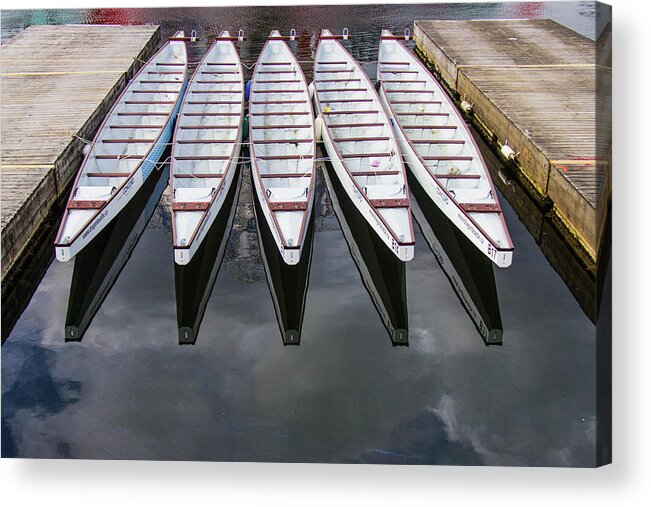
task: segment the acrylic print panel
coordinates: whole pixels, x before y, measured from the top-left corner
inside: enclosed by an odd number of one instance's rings
[[[3,73],[2,123],[3,147],[2,178],[2,457],[592,467],[610,462],[610,67],[610,8],[599,3],[533,3],[39,10],[2,11]],[[54,237],[65,208],[100,213],[128,187],[142,161],[155,156],[157,167],[71,262],[54,261]],[[207,222],[188,265],[175,264],[172,213],[187,227]],[[175,35],[187,53],[190,83],[184,84],[176,60],[141,67]],[[50,59],[34,59],[27,49],[49,37],[67,50]],[[231,58],[220,60],[209,52],[219,35]],[[82,59],[75,59],[80,34],[89,32]],[[24,112],[38,104],[44,114],[27,122]],[[121,97],[119,77],[127,71],[132,83]],[[301,239],[300,256],[284,255],[297,247],[289,238]],[[24,146],[42,146],[40,159]],[[36,191],[40,208],[26,197]],[[411,247],[414,259],[399,258]]]

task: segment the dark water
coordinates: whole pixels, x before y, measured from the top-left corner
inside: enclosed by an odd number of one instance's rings
[[[339,191],[327,164],[318,170],[311,262],[298,273],[282,273],[268,250],[263,262],[254,211],[249,168],[242,164],[239,192],[211,232],[211,244],[199,254],[199,264],[181,273],[174,267],[166,196],[157,204],[166,168],[154,179],[89,255],[67,264],[53,262],[2,348],[2,455],[8,457],[397,463],[592,466],[595,461],[595,328],[505,199],[501,199],[516,249],[514,264],[506,270],[485,265],[413,190],[424,221],[416,229],[416,257],[405,266],[391,265]],[[250,40],[240,45],[243,61],[252,63],[272,26],[312,34],[326,25],[338,33],[346,25],[355,36],[349,44],[355,57],[371,63],[376,56],[378,31],[384,27],[399,31],[418,18],[550,17],[593,37],[595,17],[592,3],[537,3],[335,7],[2,12],[2,40],[32,23],[125,22],[161,23],[165,37],[179,28],[196,28],[201,35],[243,27]],[[311,60],[316,40],[307,38],[293,47],[301,60]],[[287,345],[287,331],[296,329],[301,346]],[[207,46],[205,41],[191,49],[197,60]],[[192,330],[187,340],[178,327]]]

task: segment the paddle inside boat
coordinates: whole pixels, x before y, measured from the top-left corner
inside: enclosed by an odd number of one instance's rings
[[[104,120],[92,142],[77,174],[55,242],[55,251],[58,261],[68,261],[90,242],[104,227],[114,219],[135,194],[154,169],[171,138],[173,125],[187,85],[187,55],[184,32],[177,32],[137,73],[119,97]]]
[[[315,177],[315,143],[314,120],[306,81],[301,67],[280,33],[275,29],[270,35],[260,55],[252,77],[249,102],[250,135],[252,178],[261,209],[284,261],[288,264],[295,264],[299,262],[313,205]]]
[[[358,64],[333,34],[328,30],[323,30],[317,47],[314,70],[314,100],[319,122],[322,126],[322,139],[336,174],[349,197],[382,240],[397,257],[404,261],[412,260],[414,253],[414,235],[411,216],[408,185],[403,161],[386,112],[371,82]]]
[[[232,184],[241,149],[244,117],[244,82],[242,66],[234,43],[237,39],[224,30],[215,41],[198,66],[190,82],[180,110],[173,141],[170,180],[172,191],[172,228],[175,263],[182,265],[189,263],[204,239],[221,208]]]
[[[513,246],[491,177],[477,145],[464,120],[447,94],[415,55],[402,44],[403,37],[395,36],[385,29],[381,36],[377,77],[380,84],[380,95],[391,117],[402,152],[408,165],[429,196],[445,214],[471,241],[478,248],[498,266],[507,267],[512,263]]]

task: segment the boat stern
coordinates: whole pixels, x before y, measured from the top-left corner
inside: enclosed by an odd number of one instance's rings
[[[285,263],[289,265],[295,265],[299,263],[301,254],[301,247],[291,248],[285,247],[282,253],[282,257]]]
[[[398,329],[393,329],[391,333],[391,341],[394,346],[408,346],[408,330],[404,328]]]
[[[189,248],[174,248],[174,260],[176,264],[181,265],[188,265],[192,258],[192,256]]]
[[[413,243],[408,245],[398,245],[397,251],[397,255],[400,260],[406,262],[413,260],[414,256],[414,247]]]
[[[196,342],[196,336],[194,331],[192,327],[186,326],[179,327],[179,345],[194,345]]]
[[[512,265],[513,257],[513,250],[506,251],[496,251],[494,255],[488,254],[489,258],[500,268],[506,268]]]
[[[77,342],[81,341],[83,335],[81,331],[78,326],[69,325],[65,327],[65,342]]]
[[[284,331],[283,336],[283,345],[300,345],[300,331],[291,329]]]

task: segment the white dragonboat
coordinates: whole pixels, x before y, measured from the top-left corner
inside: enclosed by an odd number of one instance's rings
[[[406,173],[398,145],[387,114],[371,82],[358,64],[333,34],[328,30],[322,30],[315,57],[314,76],[314,99],[316,111],[322,126],[322,139],[336,174],[353,203],[390,250],[402,261],[412,260],[414,253],[414,237]]]
[[[307,84],[301,67],[290,49],[284,41],[288,39],[275,30],[270,35],[260,55],[252,77],[249,101],[249,115],[252,177],[258,202],[285,263],[292,265],[299,263],[313,206],[315,178],[315,155],[316,151],[314,121]]]
[[[177,32],[139,71],[125,88],[104,120],[92,142],[77,174],[55,242],[55,253],[58,261],[69,261],[83,248],[109,223],[115,218],[136,193],[154,169],[171,138],[174,122],[187,85],[187,55],[184,32]]]
[[[391,116],[397,137],[405,160],[415,176],[430,197],[445,214],[469,239],[478,248],[498,266],[507,268],[512,262],[514,248],[503,215],[494,185],[480,151],[462,117],[449,97],[419,59],[400,42],[402,38],[384,29],[381,36],[377,77],[380,84],[380,95]]]
[[[176,263],[181,265],[188,264],[201,244],[219,212],[233,182],[242,144],[245,102],[243,70],[234,42],[237,38],[223,31],[203,58],[189,83],[188,88],[180,109],[172,146],[170,184],[172,191],[172,200],[171,204],[174,257]]]

